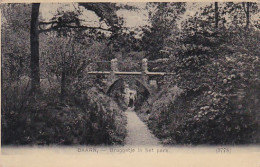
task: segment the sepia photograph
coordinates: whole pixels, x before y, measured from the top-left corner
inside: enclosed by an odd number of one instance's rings
[[[95,152],[95,146],[109,148],[106,152],[128,151],[136,147],[148,147],[147,153],[154,147],[159,147],[161,152],[167,152],[167,147],[222,146],[225,152],[230,152],[228,146],[259,146],[260,138],[260,2],[90,2],[80,2],[60,3],[1,3],[1,148],[13,148],[43,146],[73,147],[79,152]]]

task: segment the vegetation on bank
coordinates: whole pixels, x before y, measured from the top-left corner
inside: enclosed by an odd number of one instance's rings
[[[73,94],[62,103],[55,96],[39,96],[35,98],[29,96],[18,94],[12,90],[8,89],[3,92],[2,109],[2,144],[22,145],[27,144],[33,145],[35,144],[40,145],[59,144],[57,145],[82,144],[86,144],[91,145],[102,144],[106,145],[123,144],[126,133],[126,118],[124,114],[114,101],[95,88],[93,88],[81,94]]]

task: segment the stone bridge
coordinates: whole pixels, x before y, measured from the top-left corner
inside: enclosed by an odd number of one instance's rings
[[[106,85],[104,89],[104,91],[108,94],[109,94],[116,84],[118,82],[122,80],[133,80],[144,87],[147,91],[151,95],[155,94],[158,90],[158,79],[160,79],[160,77],[153,77],[156,76],[163,76],[168,74],[165,72],[149,72],[148,69],[148,60],[146,59],[142,59],[141,66],[141,71],[119,71],[118,64],[118,60],[115,58],[110,61],[110,65],[111,69],[110,71],[89,71],[88,74],[93,75],[105,75],[106,81]],[[153,78],[158,78],[157,80]],[[153,79],[150,78],[152,77]]]

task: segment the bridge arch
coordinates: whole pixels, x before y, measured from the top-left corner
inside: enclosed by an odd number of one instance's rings
[[[148,96],[152,95],[151,94],[151,92],[149,88],[142,82],[138,79],[134,78],[132,79],[135,80],[137,84],[136,86],[138,87],[142,87],[145,91],[145,92],[147,95]],[[121,81],[127,80],[123,78],[118,78],[120,79],[115,80],[108,88],[106,92],[106,94],[107,94],[109,95],[116,85],[118,83]]]

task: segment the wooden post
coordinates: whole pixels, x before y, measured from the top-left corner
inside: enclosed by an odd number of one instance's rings
[[[115,57],[115,59],[112,59],[111,62],[111,70],[114,72],[118,71],[118,61]]]
[[[111,84],[116,80],[115,72],[118,71],[117,63],[117,59],[111,59],[111,70],[109,78],[110,85]]]
[[[143,60],[142,58],[142,71],[144,72],[148,72],[148,61],[145,57]]]

